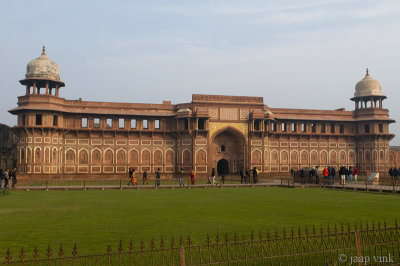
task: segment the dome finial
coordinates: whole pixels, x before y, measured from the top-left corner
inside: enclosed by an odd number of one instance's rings
[[[42,55],[46,55],[45,50],[46,50],[44,44],[42,50]]]
[[[366,76],[369,76],[369,69],[367,67],[366,72]]]

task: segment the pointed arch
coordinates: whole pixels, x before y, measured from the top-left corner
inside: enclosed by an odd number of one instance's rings
[[[196,154],[195,159],[196,159],[195,163],[198,164],[203,165],[207,164],[207,151],[203,148],[201,148],[196,150]]]
[[[19,152],[20,153],[19,160],[20,163],[25,163],[25,157],[26,159],[25,152],[25,148],[23,147],[22,146]]]
[[[51,159],[52,164],[57,164],[58,158],[58,151],[56,147],[53,147],[52,152],[52,161]]]
[[[50,149],[49,147],[45,147],[44,150],[44,163],[46,164],[50,164]]]
[[[294,150],[295,151],[291,151],[290,154],[290,163],[293,164],[298,164],[298,151]]]
[[[303,164],[307,164],[309,163],[308,160],[309,162],[308,157],[308,152],[306,150],[302,150],[300,154],[300,163]]]
[[[320,152],[320,164],[326,165],[327,163],[328,165],[328,154],[326,150],[324,150]]]
[[[371,163],[371,154],[369,150],[368,150],[366,151],[365,151],[364,155],[365,163]]]
[[[363,153],[360,149],[358,152],[358,156],[357,161],[359,163],[363,163],[364,162],[364,158]]]
[[[125,149],[123,148],[121,148],[117,150],[117,154],[116,158],[117,160],[117,164],[126,164],[127,162],[127,153]]]
[[[279,158],[278,151],[276,150],[272,150],[271,153],[271,164],[279,164]]]
[[[337,164],[338,160],[337,159],[337,152],[333,150],[334,151],[330,151],[329,154],[329,163],[332,164]]]
[[[258,164],[258,165],[262,163],[262,153],[260,149],[253,149],[251,153],[251,164],[256,165],[254,164]]]
[[[165,152],[165,163],[168,164],[174,164],[174,160],[175,156],[174,155],[174,151],[171,149],[167,149]]]
[[[41,147],[35,147],[34,152],[34,164],[41,164],[42,162],[42,151]]]
[[[27,155],[26,158],[26,162],[27,164],[31,164],[33,160],[32,159],[32,151],[31,147],[28,146],[26,150]]]
[[[349,151],[348,154],[348,160],[349,164],[354,165],[356,164],[355,153],[354,151]]]
[[[312,150],[310,154],[310,163],[314,164],[318,164],[318,152],[316,150]]]
[[[347,159],[346,161],[347,156],[345,151],[343,150],[342,149],[339,153],[339,164],[342,164],[343,165],[347,163]]]
[[[78,162],[81,166],[81,164],[85,165],[89,163],[89,151],[85,148],[81,148],[78,152]]]
[[[128,158],[129,156],[128,163],[130,165],[138,165],[139,163],[139,151],[135,148],[131,149],[129,151]]]
[[[185,165],[191,165],[192,163],[192,158],[191,151],[187,148],[182,151],[182,164]]]
[[[76,151],[74,149],[70,148],[68,148],[65,152],[65,164],[76,164]]]
[[[161,150],[157,148],[153,150],[153,163],[159,165],[163,163],[163,154]]]
[[[289,162],[289,154],[288,150],[284,149],[286,150],[281,150],[280,153],[280,160],[279,160],[281,164],[288,164]]]
[[[101,150],[99,148],[95,148],[91,150],[91,164],[100,164],[101,162]]]
[[[150,165],[151,163],[151,153],[149,149],[144,148],[144,149],[141,150],[141,164],[144,165]]]
[[[269,164],[270,162],[269,152],[270,151],[266,150],[264,152],[264,162],[265,164]]]
[[[378,156],[379,160],[379,163],[382,164],[384,163],[385,159],[384,151],[382,150],[380,150],[379,153],[379,158]]]
[[[114,163],[114,150],[110,149],[112,148],[108,148],[104,150],[104,157],[103,155],[104,160],[103,163],[107,165],[115,164]]]

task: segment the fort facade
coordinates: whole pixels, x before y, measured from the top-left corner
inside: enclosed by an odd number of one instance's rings
[[[368,71],[363,79],[356,84],[354,94],[354,110],[329,110],[270,108],[261,97],[211,95],[193,94],[190,103],[172,104],[169,100],[159,104],[133,103],[96,102],[78,100],[70,100],[60,97],[60,90],[66,85],[60,78],[58,65],[48,58],[43,47],[42,55],[28,63],[26,75],[20,82],[25,88],[25,95],[18,97],[18,106],[8,112],[18,116],[18,123],[14,130],[18,137],[17,169],[21,176],[72,177],[83,176],[90,177],[126,175],[129,167],[134,167],[139,173],[145,171],[152,173],[159,168],[164,176],[170,176],[182,167],[186,172],[194,168],[198,175],[209,176],[212,168],[237,174],[241,168],[257,168],[263,176],[288,175],[290,170],[316,166],[332,166],[338,169],[341,165],[357,167],[361,173],[381,172],[386,174],[389,168],[400,163],[400,154],[390,149],[389,141],[395,136],[389,132],[389,124],[395,122],[389,116],[389,111],[383,107],[384,96],[379,82],[370,77]]]

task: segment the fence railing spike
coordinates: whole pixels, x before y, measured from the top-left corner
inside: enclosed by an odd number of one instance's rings
[[[47,257],[49,260],[52,256],[52,250],[50,244],[49,244],[47,248],[46,258]]]
[[[77,245],[75,241],[75,245],[74,243],[72,254],[74,258],[77,254],[78,252],[77,249]]]
[[[9,247],[6,252],[6,254],[5,258],[8,264],[11,262],[12,258],[12,257]]]
[[[25,254],[23,246],[22,245],[19,256],[21,262],[24,262],[25,256]]]
[[[120,254],[121,252],[122,254],[123,248],[123,244],[121,239],[119,242],[118,250]]]

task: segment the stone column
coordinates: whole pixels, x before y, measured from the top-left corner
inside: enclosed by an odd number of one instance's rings
[[[49,95],[49,83],[47,80],[46,85],[46,95]]]
[[[36,88],[36,82],[33,82],[33,94],[36,94],[37,93]]]
[[[26,85],[26,95],[29,95],[30,93],[30,85]]]

